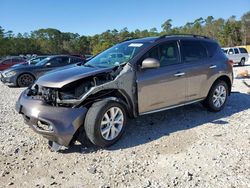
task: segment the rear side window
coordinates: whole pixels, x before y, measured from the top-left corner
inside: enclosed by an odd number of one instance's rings
[[[51,60],[50,61],[51,65],[53,66],[57,66],[64,65],[69,63],[69,57],[56,57]]]
[[[204,41],[201,43],[206,47],[208,55],[208,57],[213,57],[219,48],[219,46],[216,42]],[[226,50],[224,50],[224,53],[226,53]]]
[[[234,50],[235,54],[239,54],[239,50],[236,48],[234,48]]]
[[[14,58],[16,59],[12,59],[12,62],[23,62],[23,60],[18,58]]]
[[[8,65],[8,64],[12,64],[12,60],[10,59],[6,60],[5,60],[1,63]]]
[[[182,57],[185,62],[189,62],[196,61],[204,59],[208,57],[207,55],[207,51],[205,47],[204,47],[200,41],[196,41],[186,40],[181,42],[181,47]]]
[[[244,48],[239,48],[240,52],[243,53],[248,53],[248,51]]]
[[[71,58],[70,63],[76,63],[84,61],[83,60],[79,58],[77,58],[71,57],[70,60]]]

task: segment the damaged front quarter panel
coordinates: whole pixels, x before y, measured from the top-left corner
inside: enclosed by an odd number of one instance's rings
[[[88,90],[79,97],[76,99],[65,99],[63,100],[58,97],[56,102],[60,105],[61,104],[69,105],[69,104],[74,106],[72,107],[78,107],[89,97],[98,93],[99,92],[103,91],[118,90],[123,96],[123,97],[127,100],[123,102],[126,102],[130,109],[128,110],[133,110],[132,114],[135,118],[137,115],[137,111],[134,105],[135,103],[136,105],[136,95],[135,90],[136,92],[135,81],[135,72],[132,67],[128,64],[127,64],[123,67],[119,67],[122,69],[120,70],[115,70],[120,72],[115,76],[113,80],[107,80],[107,82],[99,85],[95,83]],[[113,72],[105,73],[108,74],[114,74],[115,72],[111,71]],[[98,78],[98,74],[96,77]],[[95,76],[92,77],[95,78]]]
[[[83,78],[82,77],[64,85],[60,88],[48,87],[52,85],[47,80],[47,86],[44,82],[43,86],[39,80],[30,88],[24,91],[17,102],[17,111],[22,114],[27,124],[36,132],[42,135],[48,139],[61,145],[68,146],[76,132],[83,122],[88,109],[86,101],[89,101],[91,104],[99,100],[106,98],[113,100],[118,100],[127,106],[129,115],[136,117],[137,115],[137,108],[133,105],[137,105],[136,101],[135,72],[129,63],[126,65],[107,70],[97,71],[97,74],[93,74]],[[67,97],[76,99],[61,99],[60,95],[65,89],[66,93],[76,86],[72,96]],[[38,112],[36,117],[33,112],[34,108]],[[114,90],[120,96],[113,95]],[[48,127],[50,130],[44,130],[44,127]],[[80,96],[75,96],[75,91]],[[46,81],[46,77],[42,77],[44,81]]]

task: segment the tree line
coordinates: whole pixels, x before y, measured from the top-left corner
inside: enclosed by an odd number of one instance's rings
[[[237,20],[235,16],[232,16],[227,19],[220,18],[216,19],[212,16],[205,18],[200,17],[192,22],[188,22],[183,26],[173,27],[171,19],[166,20],[161,26],[161,32],[154,28],[142,30],[137,29],[133,31],[129,31],[125,28],[119,31],[115,29],[106,31],[100,34],[97,34],[93,36],[89,36],[79,35],[78,33],[62,32],[56,29],[51,28],[38,30],[23,34],[19,33],[15,35],[12,31],[7,31],[0,26],[0,56],[24,54],[96,54],[117,43],[132,38],[139,38],[153,36],[159,36],[165,34],[195,34],[207,36],[217,40],[221,46],[233,46],[250,44],[250,11],[242,15],[241,20]]]

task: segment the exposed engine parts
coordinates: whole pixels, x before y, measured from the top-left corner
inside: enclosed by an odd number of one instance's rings
[[[120,67],[115,67],[111,72],[103,73],[90,77],[81,79],[66,85],[61,88],[54,88],[44,87],[36,85],[33,85],[29,90],[27,94],[28,96],[32,96],[35,98],[44,100],[47,104],[54,106],[69,106],[67,107],[73,106],[74,102],[70,103],[63,101],[76,101],[81,100],[83,99],[79,99],[85,94],[91,90],[89,89],[95,88],[102,85],[110,82],[114,80],[120,73],[123,68],[124,67],[118,66]],[[109,93],[111,92],[106,92],[104,91],[100,93],[100,95],[104,95]]]

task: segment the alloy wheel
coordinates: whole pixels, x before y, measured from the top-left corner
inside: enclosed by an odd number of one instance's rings
[[[225,103],[227,95],[227,92],[225,86],[221,85],[218,85],[216,89],[214,91],[213,96],[213,100],[212,98],[213,103],[216,108],[220,108]]]
[[[106,111],[102,119],[100,128],[102,137],[106,140],[113,140],[119,135],[122,130],[124,123],[124,115],[122,110],[118,107],[112,107]]]

